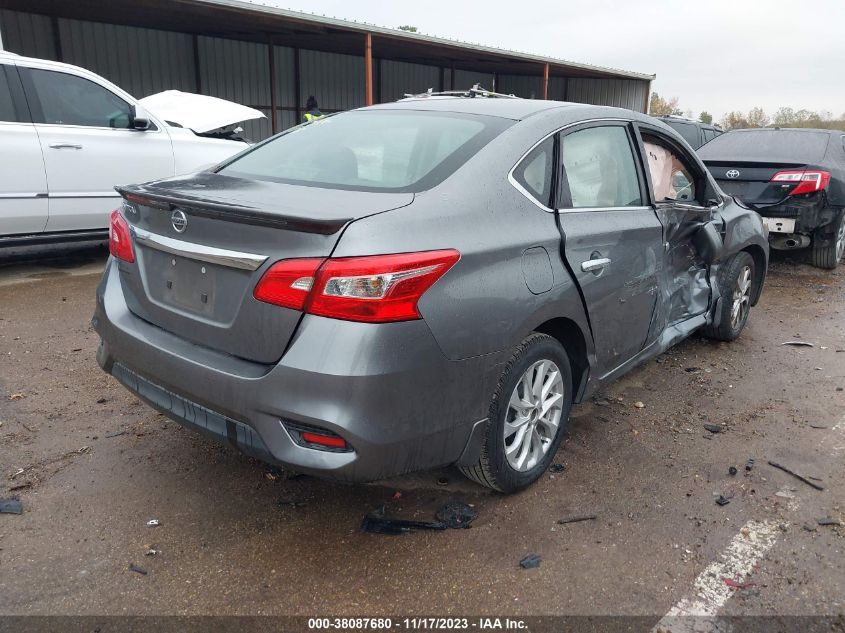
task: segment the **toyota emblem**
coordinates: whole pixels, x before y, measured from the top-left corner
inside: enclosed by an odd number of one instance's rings
[[[726,177],[731,179],[735,179],[739,177],[740,175],[740,171],[735,169],[731,169],[726,172]]]
[[[187,218],[184,212],[178,209],[171,212],[171,222],[173,229],[178,233],[182,233],[186,231],[187,225]]]

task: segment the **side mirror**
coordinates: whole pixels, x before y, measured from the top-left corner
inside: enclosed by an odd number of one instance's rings
[[[708,265],[720,260],[723,252],[723,243],[722,238],[712,221],[700,226],[693,236],[692,241],[695,249],[704,262]]]
[[[150,123],[148,115],[142,107],[133,105],[130,109],[130,124],[132,128],[141,131],[146,130],[150,127]]]

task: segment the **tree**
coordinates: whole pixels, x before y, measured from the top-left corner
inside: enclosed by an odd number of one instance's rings
[[[747,117],[748,127],[756,128],[765,127],[769,124],[769,118],[760,107],[755,107],[750,110]]]
[[[407,25],[403,25],[398,27],[399,30],[407,31],[408,32],[417,33],[419,29],[415,26]]]
[[[683,111],[679,106],[679,101],[678,97],[673,97],[666,99],[660,97],[658,93],[654,92],[650,96],[649,113],[653,116],[682,115]]]
[[[742,112],[738,111],[732,111],[725,114],[722,118],[720,122],[721,127],[726,130],[740,129],[749,127],[748,122]]]
[[[713,116],[709,112],[703,111],[702,111],[699,116],[700,123],[701,122],[705,124],[712,124],[713,120]]]

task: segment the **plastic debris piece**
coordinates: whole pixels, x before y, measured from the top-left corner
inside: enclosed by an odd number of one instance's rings
[[[598,517],[595,515],[582,515],[578,516],[574,516],[561,519],[556,522],[561,525],[566,524],[580,522],[585,521],[594,520]]]
[[[755,583],[750,581],[744,582],[739,582],[727,577],[723,577],[723,582],[728,586],[737,589],[744,589],[755,586]]]
[[[160,521],[157,519],[151,519],[147,521],[146,525],[149,527],[156,527],[161,525]]]
[[[787,345],[789,346],[810,347],[814,347],[814,344],[809,342],[797,340],[787,341],[780,344],[783,346]]]
[[[735,476],[736,475],[738,471],[736,467],[734,466],[730,466],[729,469],[729,473],[731,476]]]
[[[720,433],[723,429],[720,425],[712,424],[703,424],[704,428],[711,433],[716,434]]]
[[[399,535],[408,533],[414,530],[424,529],[431,530],[443,530],[447,529],[446,524],[441,522],[419,521],[389,518],[382,516],[380,512],[367,514],[363,519],[361,526],[362,531],[372,533],[392,535]]]
[[[470,528],[473,521],[477,518],[478,514],[476,510],[464,503],[452,501],[447,503],[437,511],[436,516],[438,521],[453,529]]]
[[[750,472],[753,469],[755,461],[754,458],[749,458],[746,463],[745,468],[745,470]]]
[[[159,554],[160,552],[161,551],[154,548],[148,548],[146,552],[145,551],[145,556],[155,556]]]
[[[10,498],[6,499],[0,499],[0,513],[13,514],[22,514],[23,510],[22,502],[16,498]]]
[[[147,570],[133,563],[130,563],[128,570],[145,576],[149,573],[148,572]]]
[[[551,464],[548,470],[552,473],[559,473],[563,472],[566,468],[564,464],[558,463],[554,463],[552,464]]]
[[[811,481],[805,477],[795,472],[784,466],[770,460],[768,463],[771,466],[779,469],[789,474],[817,490],[822,491],[824,490],[824,487]]]
[[[837,519],[830,517],[825,517],[817,519],[817,524],[820,526],[837,526],[842,525],[841,521]]]
[[[541,555],[535,554],[529,554],[519,561],[519,565],[524,569],[530,569],[539,567],[542,559]]]
[[[716,500],[716,504],[720,506],[724,506],[730,503],[731,498],[720,494]]]
[[[639,401],[636,401],[633,406],[636,408],[641,409],[645,407],[645,405],[643,402]]]

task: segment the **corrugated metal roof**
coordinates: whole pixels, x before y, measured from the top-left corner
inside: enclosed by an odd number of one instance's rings
[[[410,41],[470,50],[497,56],[505,56],[522,61],[541,63],[547,63],[553,66],[581,70],[614,77],[647,80],[654,80],[657,75],[640,73],[592,65],[517,51],[406,31],[362,22],[348,20],[281,8],[277,6],[250,0],[186,0],[195,4],[230,8],[248,12],[256,12],[319,25],[400,39],[406,39]]]

